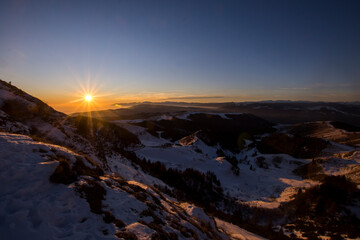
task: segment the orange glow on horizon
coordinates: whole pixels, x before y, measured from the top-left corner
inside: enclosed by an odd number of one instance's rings
[[[102,110],[110,108],[113,101],[110,97],[114,94],[108,93],[104,93],[99,86],[99,82],[98,78],[93,76],[91,78],[90,73],[85,79],[79,77],[74,74],[74,83],[70,87],[69,91],[65,94],[60,96],[52,95],[53,100],[51,106],[53,106],[56,110],[64,112],[68,114],[79,112],[89,112]],[[73,89],[71,92],[71,88]],[[62,101],[59,99],[63,99]]]

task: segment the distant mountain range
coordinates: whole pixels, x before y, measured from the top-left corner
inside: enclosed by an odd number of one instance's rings
[[[122,108],[100,111],[92,112],[93,115],[108,120],[122,120],[139,118],[153,116],[157,114],[172,113],[178,113],[187,111],[208,112],[231,113],[246,113],[253,114],[274,123],[292,124],[296,123],[316,121],[340,121],[360,127],[360,102],[321,102],[299,101],[280,101],[241,102],[237,103],[232,102],[226,103],[196,103],[174,102],[159,102],[153,103],[149,102],[139,103],[131,103],[121,104]],[[78,115],[82,113],[76,113],[73,115]]]

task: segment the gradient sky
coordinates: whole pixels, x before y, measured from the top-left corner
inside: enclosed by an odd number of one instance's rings
[[[360,1],[319,1],[315,0],[261,1],[190,1],[185,0],[147,1],[127,0],[85,1],[51,0],[46,1],[2,0],[0,4],[0,78],[13,84],[38,97],[61,111],[72,112],[82,94],[81,88],[95,88],[99,108],[109,108],[113,102],[158,101],[217,102],[232,101],[275,100],[360,101]]]

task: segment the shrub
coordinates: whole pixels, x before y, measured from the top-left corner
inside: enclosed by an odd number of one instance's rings
[[[19,121],[34,117],[34,115],[30,110],[27,105],[23,101],[15,99],[8,99],[3,103],[2,108],[3,111],[16,120]]]
[[[280,167],[281,162],[282,164],[283,158],[279,156],[275,156],[272,160],[273,165],[277,168],[281,168]]]
[[[297,175],[303,177],[301,178],[317,179],[321,180],[325,175],[323,173],[323,168],[317,162],[313,160],[313,161],[309,163],[299,167],[293,170],[293,174],[294,173]]]
[[[104,211],[103,214],[103,219],[105,223],[111,223],[115,221],[116,220],[112,213],[109,211]]]
[[[80,157],[77,157],[77,158],[74,164],[73,165],[73,169],[78,175],[89,176],[90,176],[98,180],[100,175],[101,177],[104,173],[104,171],[98,166],[93,167],[95,168],[91,168],[85,165],[83,161]]]
[[[112,222],[114,223],[116,227],[120,228],[124,228],[126,226],[124,222],[123,221],[119,219],[116,219]]]
[[[77,177],[75,173],[72,170],[70,165],[68,161],[64,159],[60,159],[59,161],[59,165],[57,166],[55,170],[50,177],[50,181],[56,183],[61,183],[67,185],[75,181],[76,181]]]
[[[138,240],[138,239],[135,234],[128,232],[119,231],[115,233],[115,235],[116,237],[128,240]]]
[[[257,157],[255,161],[256,165],[261,168],[268,169],[269,167],[266,161],[265,161],[266,159],[264,157],[260,156],[261,157]]]
[[[93,213],[99,214],[103,213],[102,208],[102,200],[104,200],[104,196],[106,195],[106,190],[98,183],[96,181],[88,180],[88,184],[83,184],[77,187],[77,191],[86,199],[89,204],[90,208]]]

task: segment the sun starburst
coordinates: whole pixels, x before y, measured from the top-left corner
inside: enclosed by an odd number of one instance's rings
[[[92,95],[88,94],[85,96],[85,100],[89,102],[93,100],[93,99]]]

